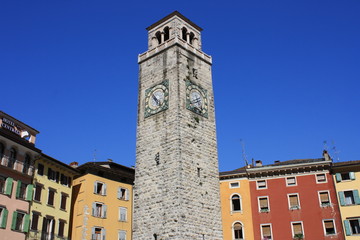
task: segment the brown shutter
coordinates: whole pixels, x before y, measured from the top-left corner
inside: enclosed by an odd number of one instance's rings
[[[321,202],[329,202],[329,199],[328,192],[323,192],[319,194],[321,195],[320,196]]]
[[[298,196],[296,195],[293,195],[289,196],[290,201],[290,205],[291,207],[295,206],[299,206],[298,201]]]
[[[260,208],[267,208],[268,206],[268,199],[266,198],[260,198],[259,200],[260,204]]]
[[[262,232],[264,237],[268,237],[271,236],[271,230],[270,225],[266,225],[262,226]]]
[[[302,227],[301,223],[293,223],[293,227],[294,235],[297,234],[302,234]]]
[[[334,226],[333,221],[326,221],[324,222],[325,224],[325,228],[328,229],[334,228]]]

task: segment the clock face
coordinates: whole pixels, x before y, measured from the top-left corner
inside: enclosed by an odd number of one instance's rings
[[[208,116],[208,108],[207,91],[201,87],[195,84],[188,80],[186,82],[186,108],[202,116],[207,118]]]
[[[167,109],[168,107],[168,80],[166,80],[161,83],[150,88],[145,91],[145,117],[148,117],[159,112]]]

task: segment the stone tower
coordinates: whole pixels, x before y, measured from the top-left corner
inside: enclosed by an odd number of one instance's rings
[[[134,194],[134,213],[133,240],[222,240],[222,233],[219,188],[219,181],[214,102],[211,71],[212,60],[210,56],[201,51],[201,28],[176,11],[147,28],[148,32],[148,51],[139,55],[139,86],[135,183]]]

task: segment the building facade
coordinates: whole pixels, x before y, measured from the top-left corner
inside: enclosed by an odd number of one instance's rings
[[[253,228],[251,200],[250,187],[250,183],[246,172],[246,168],[241,168],[233,171],[225,172],[220,172],[220,186],[221,204],[222,214],[223,236],[223,240],[246,239],[254,239],[254,235]]]
[[[71,206],[72,184],[74,176],[78,175],[78,171],[71,167],[53,158],[42,153],[35,161],[35,168],[33,180],[34,192],[32,201],[30,207],[30,229],[27,240],[69,240],[69,227]]]
[[[345,231],[345,238],[351,240],[359,239],[360,235],[360,199],[359,195],[360,185],[360,161],[349,161],[347,162],[338,162],[333,164],[332,169],[333,179],[336,188],[338,201],[340,206],[340,211],[343,222],[342,223],[343,227]]]
[[[136,158],[136,175],[135,179],[133,240],[150,240],[167,239],[171,240],[198,239],[217,240],[222,238],[221,216],[220,205],[215,117],[211,70],[212,61],[210,57],[201,50],[201,28],[179,13],[174,12],[147,28],[148,32],[148,51],[139,56],[139,89]]]
[[[34,166],[34,159],[40,155],[41,151],[35,147],[36,136],[39,132],[33,128],[5,113],[0,110],[0,235],[2,239],[14,239],[18,240],[25,239],[27,233],[29,229],[30,219],[30,213],[29,208],[33,195],[33,191],[32,178]]]
[[[71,233],[72,239],[81,240],[106,240],[104,239],[128,240],[132,240],[132,188],[134,177],[134,169],[130,168],[111,162],[89,162],[82,165],[76,169],[82,173],[73,181],[72,214]]]

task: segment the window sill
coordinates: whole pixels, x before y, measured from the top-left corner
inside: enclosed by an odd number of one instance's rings
[[[53,205],[47,204],[48,207],[55,208],[55,206]]]
[[[67,212],[66,209],[64,209],[60,208],[61,211]]]

